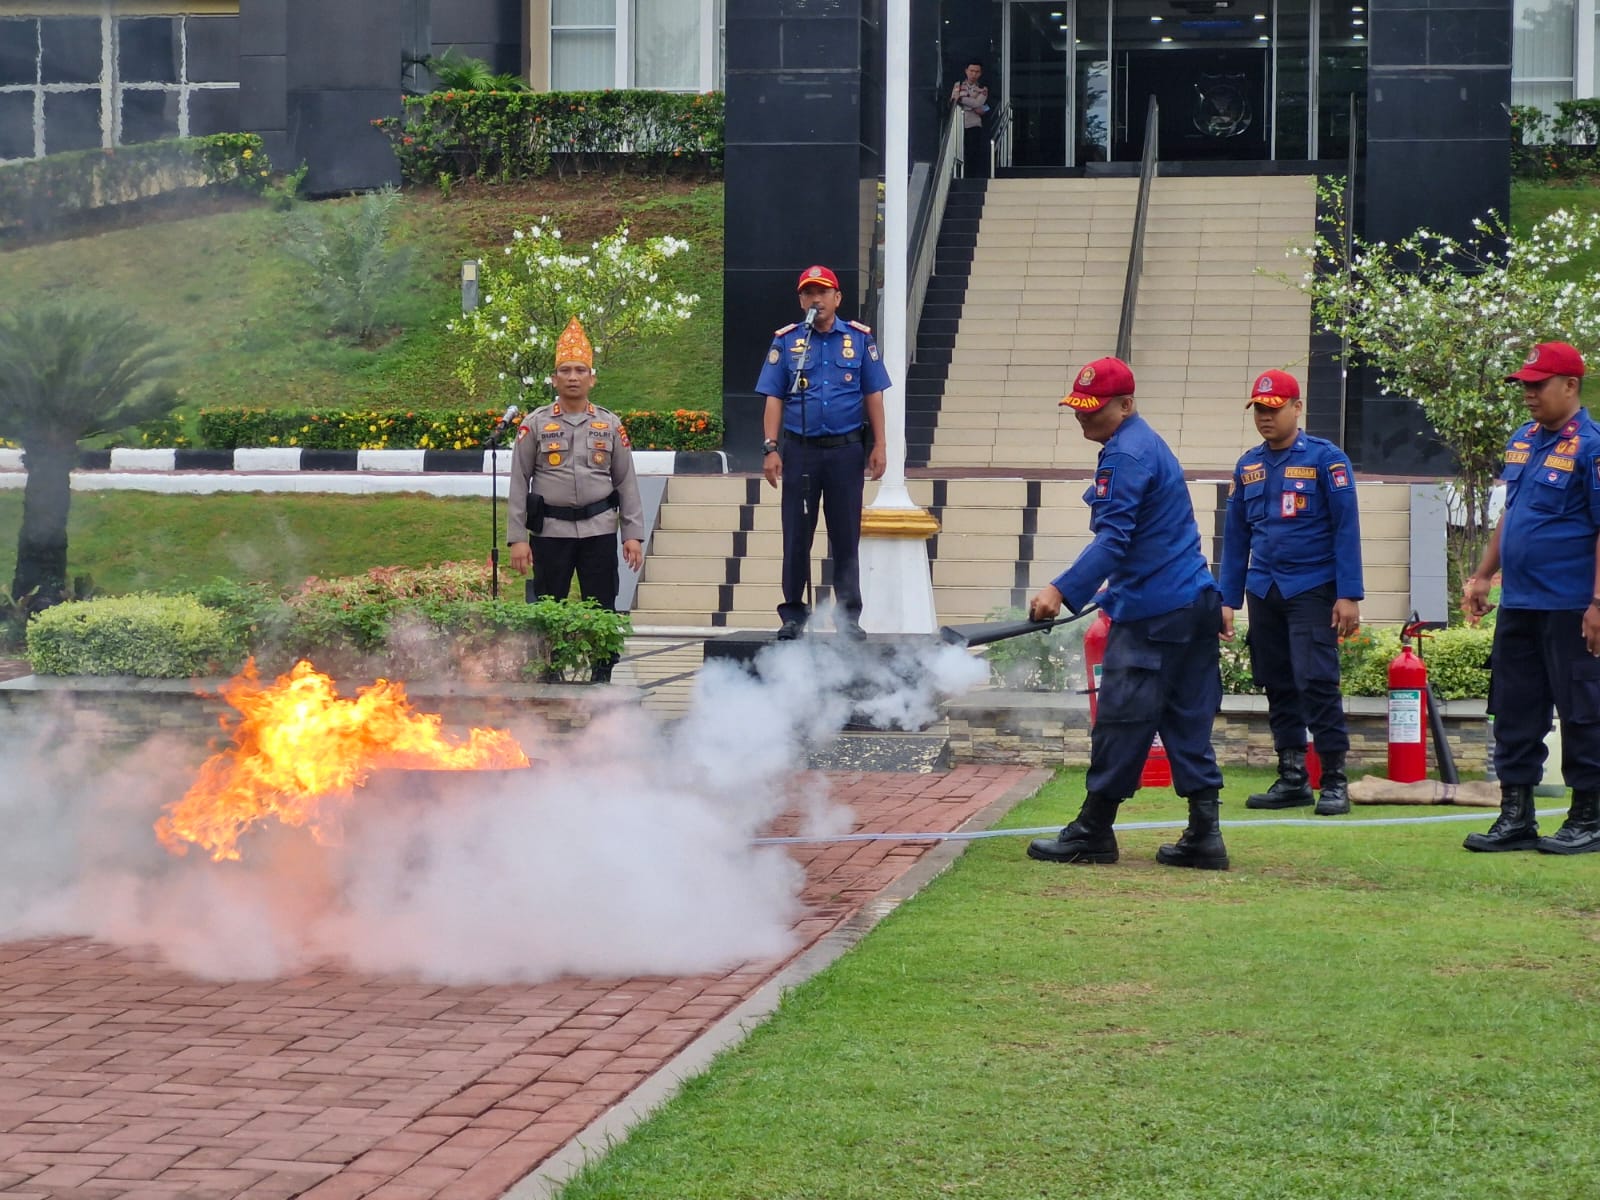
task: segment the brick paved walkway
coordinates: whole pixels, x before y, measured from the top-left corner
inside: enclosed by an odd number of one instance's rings
[[[486,1200],[499,1196],[678,1054],[785,965],[773,961],[697,978],[565,979],[539,986],[443,987],[323,970],[269,983],[216,984],[185,976],[145,956],[77,939],[0,944],[0,1195],[10,1200],[109,1200],[116,1198],[372,1200]],[[855,810],[859,831],[948,831],[1036,780],[1020,767],[961,767],[945,774],[834,774],[831,793]],[[807,873],[801,952],[841,925],[937,846],[936,842],[831,843],[790,848]]]

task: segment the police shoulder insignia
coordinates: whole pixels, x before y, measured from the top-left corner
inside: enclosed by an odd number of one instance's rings
[[[529,434],[530,431],[528,425],[519,425],[516,438],[519,442],[524,437]]]
[[[1329,467],[1330,479],[1333,487],[1339,489],[1348,488],[1351,484],[1349,470],[1346,464],[1341,462],[1336,462]]]
[[[863,333],[870,334],[872,331],[870,327],[855,320],[848,320],[846,324],[855,329]]]
[[[1111,495],[1114,471],[1108,467],[1096,471],[1094,483],[1094,499],[1099,500],[1109,499]]]
[[[1299,479],[1315,479],[1317,475],[1317,468],[1310,466],[1291,466],[1286,468],[1284,474],[1286,478]]]
[[[790,323],[774,331],[774,336],[780,337],[789,333],[798,327],[798,323]]]
[[[868,357],[874,361],[879,361],[879,353],[878,348],[875,342],[868,343],[867,351]]]
[[[767,360],[770,364],[775,364],[779,362],[781,357],[780,351],[776,348],[771,348],[768,353]]]
[[[1600,457],[1594,461],[1594,473],[1591,481],[1594,488],[1600,491]]]
[[[617,428],[617,433],[618,439],[621,445],[626,448],[631,448],[631,441],[623,424],[619,421]]]
[[[1577,419],[1573,419],[1566,424],[1560,431],[1561,437],[1566,438],[1570,437],[1578,431],[1579,423]]]

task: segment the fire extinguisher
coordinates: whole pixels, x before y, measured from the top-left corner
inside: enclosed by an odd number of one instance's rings
[[[1390,662],[1388,670],[1388,776],[1392,781],[1409,783],[1424,780],[1427,772],[1427,747],[1425,736],[1428,718],[1427,707],[1428,683],[1425,662],[1412,651],[1411,640],[1413,636],[1421,636],[1419,623],[1404,625],[1401,635],[1401,650]]]
[[[1103,664],[1111,627],[1111,618],[1102,608],[1084,637],[1084,652],[1090,700],[1091,725],[1097,720],[1098,698],[1103,672]],[[1140,787],[1169,787],[1172,782],[1170,764],[1158,732],[1154,737],[1141,774]]]
[[[1306,733],[1306,767],[1308,778],[1308,786],[1314,790],[1319,790],[1321,786],[1321,779],[1322,765],[1320,757],[1315,747],[1312,732],[1308,729]]]

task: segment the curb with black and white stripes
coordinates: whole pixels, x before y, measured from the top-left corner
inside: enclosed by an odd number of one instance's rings
[[[183,494],[230,492],[376,493],[421,492],[443,496],[487,496],[493,481],[497,495],[506,496],[512,450],[327,450],[296,448],[264,448],[228,450],[121,449],[84,451],[71,479],[73,491],[131,490]],[[724,451],[638,451],[632,453],[636,472],[641,477],[729,473]],[[0,448],[0,489],[21,488],[27,480],[22,451]]]

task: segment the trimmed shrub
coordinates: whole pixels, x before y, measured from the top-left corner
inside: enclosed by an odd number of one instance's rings
[[[134,595],[57,605],[40,613],[27,622],[27,654],[36,673],[52,675],[127,675],[157,678],[184,678],[214,674],[231,668],[239,659],[239,646],[232,642],[220,614],[191,596]]]
[[[437,183],[441,178],[495,180],[527,179],[551,173],[638,169],[656,172],[682,167],[721,168],[723,149],[724,98],[721,93],[689,94],[623,89],[591,92],[443,91],[405,99],[402,117],[376,119],[371,123],[389,137],[407,182]]]
[[[1091,621],[1087,619],[1048,630],[994,642],[983,649],[983,655],[989,664],[992,678],[997,684],[1014,689],[1044,691],[1069,691],[1087,687],[1083,662],[1083,640]],[[1019,607],[994,608],[986,616],[988,621],[1019,621],[1027,619],[1027,613]]]
[[[315,449],[481,449],[501,413],[496,408],[382,410],[232,409],[200,409],[197,420],[200,446],[213,449],[296,447]],[[709,412],[682,410],[670,414],[641,410],[620,414],[635,449],[714,449],[722,445],[723,419]]]
[[[265,189],[272,171],[259,134],[227,133],[202,137],[159,141],[114,148],[75,151],[0,165],[0,229],[14,224],[29,229],[48,229],[70,214],[179,190],[208,186],[237,187],[257,194]]]

